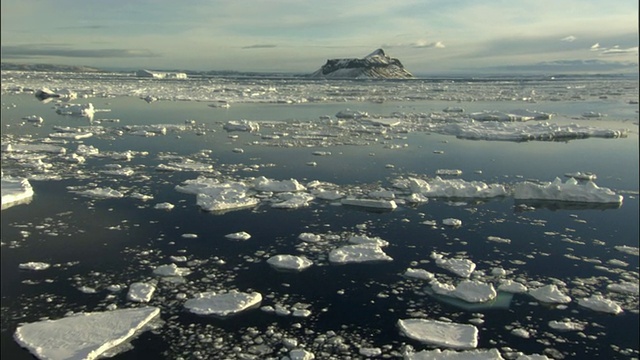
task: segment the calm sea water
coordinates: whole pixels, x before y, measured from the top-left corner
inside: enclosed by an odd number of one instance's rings
[[[126,300],[127,285],[136,281],[158,281],[158,290],[149,304],[161,308],[164,325],[133,340],[133,348],[114,356],[118,359],[234,358],[251,353],[256,358],[279,358],[287,353],[277,336],[292,338],[319,358],[358,358],[359,347],[379,347],[387,357],[396,357],[408,344],[418,350],[430,348],[402,336],[396,327],[397,320],[415,316],[465,323],[482,318],[478,347],[517,351],[581,359],[638,357],[638,295],[621,295],[606,291],[607,284],[638,280],[639,257],[616,250],[616,245],[638,246],[638,107],[613,96],[605,99],[549,101],[534,103],[507,101],[452,102],[439,100],[289,104],[232,104],[230,109],[211,108],[197,101],[160,101],[147,103],[135,97],[89,98],[96,108],[111,110],[97,113],[94,120],[120,119],[100,124],[110,128],[150,124],[184,124],[185,120],[195,120],[200,130],[150,137],[105,135],[63,144],[70,154],[80,142],[104,151],[147,151],[128,162],[96,157],[71,170],[59,164],[52,171],[62,174],[62,180],[31,179],[36,195],[31,203],[2,210],[2,356],[13,359],[32,358],[11,339],[19,323],[60,318],[69,312],[102,311],[114,303],[119,308],[138,306]],[[436,169],[461,169],[463,179],[510,184],[527,179],[550,181],[568,172],[589,171],[598,174],[597,184],[625,195],[622,207],[587,204],[539,203],[523,212],[511,198],[454,201],[433,199],[418,206],[402,205],[393,212],[373,212],[315,199],[309,207],[292,210],[271,209],[268,204],[218,215],[200,211],[193,196],[177,192],[173,187],[198,176],[197,172],[157,172],[154,167],[167,161],[158,156],[167,153],[209,163],[227,176],[238,178],[264,176],[275,180],[326,181],[348,188],[390,188],[393,178],[413,174],[434,176]],[[409,133],[375,137],[367,146],[281,147],[256,144],[262,137],[249,133],[228,133],[221,128],[226,121],[241,119],[294,123],[313,122],[347,108],[386,115],[396,112],[437,112],[448,106],[462,106],[466,111],[528,109],[559,114],[556,121],[630,130],[628,137],[616,139],[583,139],[564,142],[531,142],[473,141],[432,133]],[[465,309],[424,294],[426,283],[400,276],[409,266],[435,272],[441,281],[457,282],[454,276],[436,266],[430,256],[434,252],[471,259],[492,283],[491,269],[498,266],[512,272],[504,278],[560,284],[574,300],[600,292],[620,302],[625,311],[616,316],[590,311],[572,302],[565,307],[543,306],[527,295],[515,294],[506,308]],[[264,306],[306,304],[312,315],[306,318],[276,315],[255,309],[226,320],[187,314],[176,295],[223,289],[261,292]],[[44,138],[57,126],[89,125],[88,120],[57,115],[50,104],[39,103],[31,94],[6,94],[2,96],[3,143],[17,137]],[[325,256],[332,247],[313,249],[301,247],[298,235],[304,232],[340,235],[359,233],[380,237],[391,243],[384,251],[395,260],[389,263],[330,265]],[[130,198],[95,200],[72,193],[71,188],[97,186],[135,190],[155,197],[148,203]],[[174,283],[152,276],[153,267],[168,263],[179,254],[188,257],[192,271],[184,283]],[[265,262],[272,255],[303,253],[317,264],[301,273],[277,272]],[[582,332],[559,332],[548,327],[548,321],[567,318],[587,324]],[[133,177],[109,176],[99,172],[115,162],[136,169]],[[38,260],[54,265],[45,271],[20,271],[18,264]],[[3,158],[3,174],[28,174],[19,164]],[[246,231],[253,237],[245,242],[228,241],[224,234]],[[464,226],[455,229],[439,225],[444,218],[460,218]],[[40,128],[20,118],[36,114],[46,119]],[[577,119],[586,111],[606,112],[607,118]],[[161,201],[177,205],[171,212],[153,209]],[[511,239],[510,245],[488,241],[488,235]],[[115,284],[125,285],[125,290],[113,294],[105,287]],[[511,329],[527,329],[530,338],[515,336]],[[331,151],[331,156],[315,156],[313,151]],[[95,294],[78,290],[83,286],[95,289]],[[185,233],[198,234],[197,239],[182,238]],[[423,224],[426,219],[438,222],[436,227]],[[263,124],[261,134],[270,132]]]

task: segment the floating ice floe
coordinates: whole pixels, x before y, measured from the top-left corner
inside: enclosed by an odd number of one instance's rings
[[[34,195],[34,192],[32,187],[28,180],[24,178],[16,178],[2,177],[0,180],[1,202],[1,209],[3,210],[19,204],[29,203],[32,199]]]
[[[466,259],[459,259],[455,258],[451,259],[445,259],[443,255],[432,251],[431,258],[435,260],[436,265],[453,273],[460,277],[464,278],[468,278],[472,274],[477,265],[470,260]]]
[[[358,245],[346,245],[333,250],[329,254],[329,262],[338,264],[372,262],[387,261],[392,261],[393,259],[384,252],[381,247],[374,244],[360,244]]]
[[[97,199],[118,198],[124,197],[124,194],[116,190],[112,189],[108,187],[102,188],[96,187],[98,188],[84,190],[80,191],[71,191],[79,195]]]
[[[593,173],[589,172],[576,172],[572,173],[565,173],[564,176],[581,180],[590,180],[592,181],[597,179],[597,175]]]
[[[294,193],[287,192],[277,194],[272,200],[271,208],[290,209],[297,209],[309,206],[311,201],[315,199],[313,195],[306,193],[302,192]]]
[[[180,276],[185,276],[190,274],[192,271],[187,268],[181,268],[176,265],[172,263],[167,265],[161,265],[155,268],[153,272],[156,275],[167,277]]]
[[[58,114],[65,115],[77,116],[82,117],[86,117],[92,119],[95,114],[95,109],[92,103],[88,103],[86,104],[64,104],[57,108],[56,111]]]
[[[519,293],[517,294],[525,293],[529,291],[528,287],[520,283],[516,282],[512,280],[508,280],[504,279],[506,280],[501,280],[499,287],[498,285],[498,290],[500,291],[512,293]]]
[[[403,276],[427,281],[434,279],[435,275],[432,273],[428,271],[423,269],[407,268]]]
[[[213,315],[223,317],[231,316],[246,310],[254,308],[259,306],[262,300],[262,295],[257,292],[247,293],[234,291],[224,293],[206,292],[196,294],[193,298],[186,301],[184,307],[191,312],[200,315]]]
[[[288,352],[288,359],[291,360],[311,360],[315,359],[315,354],[306,350],[302,349],[294,349]]]
[[[481,303],[490,301],[496,298],[497,294],[492,284],[488,283],[484,283],[476,280],[464,280],[454,287],[441,286],[443,285],[436,280],[431,281],[431,287],[434,292],[440,295],[444,295],[458,298],[469,303]]]
[[[588,298],[577,299],[577,301],[580,306],[599,312],[603,312],[616,315],[624,311],[622,309],[615,301],[605,298],[601,295],[595,294]]]
[[[609,291],[626,294],[633,294],[637,295],[640,294],[640,284],[637,283],[639,282],[622,282],[620,283],[607,285],[607,290]]]
[[[165,210],[172,210],[175,206],[175,205],[168,202],[161,202],[163,203],[158,203],[154,205],[154,209]]]
[[[398,178],[394,182],[394,186],[400,188],[410,190],[411,192],[421,194],[430,197],[465,198],[490,198],[510,195],[504,185],[498,184],[489,184],[479,181],[466,181],[462,179],[443,179],[437,176],[429,181],[411,177],[407,179]]]
[[[50,264],[42,262],[26,262],[28,263],[23,263],[19,264],[19,268],[25,270],[36,270],[36,271],[49,269],[50,265]]]
[[[258,123],[245,120],[231,120],[226,123],[223,128],[228,131],[239,131],[252,132],[259,131],[259,125]]]
[[[140,282],[136,282],[129,285],[129,290],[127,294],[127,299],[131,301],[138,302],[143,302],[145,303],[150,301],[154,292],[155,292],[156,288],[154,285],[146,283]]]
[[[474,325],[444,322],[436,320],[413,318],[415,319],[402,319],[398,320],[398,326],[402,334],[412,339],[416,340],[425,344],[455,349],[472,349],[477,347],[478,335],[478,330]]]
[[[393,210],[397,207],[397,203],[393,200],[378,199],[354,198],[347,198],[341,200],[341,204],[343,205],[369,208],[385,210]]]
[[[409,353],[404,356],[404,360],[505,360],[497,349],[490,349],[468,350],[464,351],[446,350],[435,349],[433,350],[424,350],[414,353]]]
[[[35,123],[40,123],[44,122],[44,119],[42,117],[35,115],[29,115],[22,118],[28,122]]]
[[[529,199],[536,200],[548,200],[574,202],[603,203],[622,203],[624,197],[617,194],[608,188],[601,188],[591,181],[582,184],[573,178],[568,179],[564,184],[558,177],[552,182],[546,182],[539,184],[531,182],[525,182],[517,183],[514,188],[514,199],[525,200]]]
[[[458,227],[462,226],[462,221],[458,219],[452,218],[447,218],[442,220],[443,225],[449,226],[452,227]]]
[[[249,186],[241,182],[230,182],[222,183],[215,179],[199,177],[197,179],[184,181],[183,185],[178,185],[174,188],[180,192],[196,195],[196,202],[199,207],[206,211],[219,212],[242,209],[246,208],[253,207],[259,204],[260,200],[251,195]]]
[[[256,179],[253,186],[255,190],[267,192],[292,192],[305,191],[306,187],[298,182],[297,180],[293,179],[279,181],[277,180],[272,180],[262,176]]]
[[[585,328],[585,324],[580,322],[574,322],[567,319],[566,319],[562,321],[558,321],[554,320],[548,322],[549,327],[555,330],[562,331],[583,331]]]
[[[621,246],[615,246],[614,248],[619,251],[627,254],[632,255],[639,256],[640,254],[640,248],[631,246],[623,245],[619,245]]]
[[[14,333],[14,338],[21,346],[26,348],[35,356],[40,359],[95,359],[111,349],[130,340],[138,333],[144,330],[147,325],[160,314],[160,309],[155,307],[144,307],[132,309],[124,309],[102,312],[81,313],[55,320],[46,320],[19,326]]]
[[[45,153],[60,154],[62,155],[66,153],[66,148],[59,146],[48,144],[21,144],[10,143],[2,145],[2,152],[21,153]]]
[[[248,233],[243,231],[241,232],[232,233],[225,235],[225,238],[233,240],[238,240],[243,241],[247,240],[251,238],[251,235]]]
[[[529,294],[537,300],[544,303],[553,304],[559,303],[564,304],[568,303],[572,301],[571,297],[561,292],[555,284],[551,284],[538,288],[529,290]]]
[[[389,245],[389,242],[378,237],[371,237],[364,235],[353,235],[348,238],[348,242],[351,244],[366,244],[375,245],[381,247],[385,247]]]
[[[283,255],[277,255],[270,257],[267,261],[267,263],[277,269],[284,270],[302,271],[313,265],[313,261],[310,260],[303,256],[298,256],[282,254]]]
[[[454,176],[462,175],[462,171],[457,169],[439,169],[434,173],[437,175],[456,175]]]

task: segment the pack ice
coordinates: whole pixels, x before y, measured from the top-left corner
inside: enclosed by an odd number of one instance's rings
[[[474,325],[444,322],[436,320],[411,318],[413,319],[398,320],[398,326],[403,335],[426,344],[455,349],[472,349],[477,347],[478,335],[478,330]]]
[[[221,317],[227,317],[255,307],[259,306],[262,300],[262,295],[257,292],[247,293],[235,291],[230,291],[225,293],[205,292],[196,294],[193,298],[186,301],[184,307],[191,312],[200,315],[213,315]]]

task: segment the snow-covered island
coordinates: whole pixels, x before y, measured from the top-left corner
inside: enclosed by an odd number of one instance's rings
[[[413,78],[413,75],[405,69],[400,60],[387,56],[383,49],[378,49],[361,59],[356,58],[330,59],[318,70],[309,76],[319,78],[337,79],[342,78],[363,78],[402,79]]]

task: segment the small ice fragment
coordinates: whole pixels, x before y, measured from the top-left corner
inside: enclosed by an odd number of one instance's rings
[[[186,309],[193,313],[200,315],[214,315],[222,317],[230,316],[255,307],[259,307],[262,300],[262,295],[257,292],[247,293],[235,291],[231,291],[226,293],[205,292],[196,294],[193,298],[186,301],[184,305]]]
[[[311,360],[315,359],[315,355],[313,353],[303,349],[294,349],[289,352],[288,357],[291,360]]]
[[[419,319],[416,318],[412,319],[398,320],[398,326],[402,334],[412,339],[416,340],[425,344],[456,349],[472,349],[477,346],[478,336],[478,329],[472,325],[438,321],[439,320]]]
[[[243,241],[247,240],[251,238],[251,236],[249,233],[242,231],[243,232],[238,232],[225,235],[225,238],[232,240],[236,240]]]
[[[539,288],[530,290],[529,294],[537,300],[544,303],[549,303],[551,304],[556,303],[565,304],[571,302],[571,298],[560,291],[555,284],[551,284]]]
[[[151,300],[152,296],[156,289],[154,285],[146,283],[139,282],[135,282],[130,285],[127,295],[128,300],[136,302],[143,302],[145,303]]]
[[[374,244],[361,244],[359,245],[348,245],[332,250],[329,254],[329,262],[337,264],[370,262],[385,261],[392,261],[393,259],[389,256],[378,246]]]
[[[172,263],[167,265],[161,265],[155,268],[153,272],[155,275],[164,276],[186,276],[192,272],[187,268],[181,268],[176,265]]]
[[[458,219],[451,218],[447,218],[442,220],[443,225],[454,227],[459,227],[462,225],[462,221]]]
[[[176,206],[172,204],[167,202],[162,202],[164,203],[159,203],[154,206],[154,209],[167,210],[171,210]]]
[[[454,176],[462,175],[462,170],[456,169],[439,169],[435,171],[436,175],[456,175]]]
[[[601,295],[595,294],[588,298],[578,299],[578,305],[588,308],[594,311],[607,313],[616,315],[624,311],[622,309],[615,301],[605,298]]]
[[[469,350],[465,351],[445,350],[435,349],[433,350],[423,350],[418,352],[405,355],[405,360],[480,360],[505,360],[497,349],[491,349]],[[543,360],[541,359],[534,359],[537,360]],[[544,360],[550,360],[549,358]]]
[[[406,277],[414,278],[424,280],[431,280],[436,276],[432,273],[427,271],[428,270],[421,269],[407,268],[404,274],[402,274]]]
[[[636,247],[629,246],[625,245],[620,245],[622,246],[615,246],[614,248],[619,251],[627,254],[632,255],[639,256],[640,254],[640,248]]]
[[[459,276],[464,278],[468,278],[472,274],[477,265],[470,260],[466,259],[459,259],[455,258],[451,259],[446,259],[440,254],[433,252],[431,256],[435,261],[438,266],[447,270]]]
[[[344,205],[362,207],[392,210],[398,207],[394,200],[374,199],[362,199],[349,198],[341,200],[341,204]]]
[[[516,282],[512,280],[502,280],[500,285],[498,286],[498,290],[501,291],[511,293],[526,293],[529,289],[524,285],[520,283]]]
[[[25,270],[44,270],[49,268],[50,264],[42,262],[26,262],[28,263],[23,263],[19,264],[19,268]]]
[[[622,283],[615,284],[611,284],[607,285],[607,290],[609,291],[626,294],[633,294],[638,295],[640,292],[640,288],[638,282],[620,282]]]
[[[182,238],[187,238],[191,239],[198,238],[198,235],[196,234],[190,233],[186,233],[181,235]]]
[[[560,331],[582,331],[585,329],[585,325],[582,323],[577,322],[573,322],[567,319],[566,319],[562,321],[551,320],[548,324],[552,329]]]
[[[303,256],[285,255],[275,255],[268,259],[267,263],[277,269],[288,270],[301,271],[313,265],[312,261]]]
[[[309,233],[301,233],[298,237],[298,239],[302,240],[304,242],[310,242],[308,243],[318,242],[322,240],[322,236],[317,234]]]

